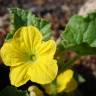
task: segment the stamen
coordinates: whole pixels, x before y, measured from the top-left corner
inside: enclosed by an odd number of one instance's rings
[[[35,61],[36,60],[36,56],[34,54],[30,54],[29,58],[31,61]]]

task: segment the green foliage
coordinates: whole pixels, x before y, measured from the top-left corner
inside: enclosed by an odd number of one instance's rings
[[[92,13],[88,14],[89,15],[85,17],[76,15],[72,17],[69,21],[69,22],[66,27],[64,32],[62,34],[62,44],[64,48],[65,49],[69,49],[75,51],[81,55],[85,55],[96,54],[96,12]]]
[[[11,21],[11,32],[7,35],[6,40],[11,39],[18,28],[22,27],[23,26],[27,26],[31,25],[37,27],[42,33],[44,37],[44,40],[46,40],[50,38],[51,32],[51,24],[47,21],[35,16],[36,15],[32,14],[32,12],[30,10],[28,11],[22,9],[16,8],[13,8],[9,9],[10,14],[11,18],[10,17]]]
[[[27,92],[19,90],[18,91],[15,87],[11,86],[7,86],[7,87],[3,89],[0,93],[0,96],[28,96]]]

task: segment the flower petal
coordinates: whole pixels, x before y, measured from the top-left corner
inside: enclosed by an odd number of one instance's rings
[[[71,92],[74,91],[77,87],[78,86],[76,80],[72,78],[71,81],[67,84],[67,88],[63,91],[67,92]]]
[[[30,94],[30,96],[40,96],[44,96],[43,91],[42,93],[42,89],[41,91],[37,86],[32,85],[34,86],[30,86],[28,89],[28,90]],[[35,95],[33,95],[33,94],[34,94]]]
[[[24,63],[25,62],[24,59],[24,52],[23,51],[25,50],[23,45],[23,47],[18,44],[19,43],[14,41],[16,40],[10,40],[12,41],[5,42],[2,48],[1,49],[1,56],[3,61],[5,65],[10,66],[16,66]],[[21,49],[21,47],[22,47],[22,48]]]
[[[22,65],[14,67],[11,67],[10,70],[10,78],[11,84],[17,87],[18,87],[26,83],[29,79],[29,77],[27,75],[27,71],[29,66],[28,66],[25,64]]]
[[[73,71],[69,69],[65,71],[59,75],[58,75],[57,79],[56,83],[57,81],[57,91],[58,93],[64,91],[62,90],[66,89],[67,85],[71,80],[73,76]]]
[[[39,47],[38,49],[37,47],[38,53],[41,57],[44,56],[47,58],[48,57],[52,58],[50,57],[54,58],[53,57],[56,51],[56,44],[54,40],[50,40],[46,42],[42,42],[42,43]]]
[[[56,62],[56,60],[47,60],[43,59],[39,61],[38,64],[34,64],[30,66],[28,73],[31,79],[31,81],[41,84],[47,84],[51,82],[53,81],[51,80],[54,80],[57,74],[58,68]]]
[[[40,44],[42,40],[42,35],[36,27],[30,26],[25,26],[27,27],[22,27],[16,31],[16,32],[13,38],[15,39],[19,39],[21,43],[22,42],[23,42],[26,48],[26,51],[27,49],[30,53],[30,51],[34,51],[34,47],[38,46],[38,44]]]

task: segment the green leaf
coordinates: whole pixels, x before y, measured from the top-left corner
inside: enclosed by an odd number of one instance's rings
[[[7,87],[3,89],[0,93],[0,96],[28,96],[27,92],[25,91],[17,90],[16,87],[11,86],[7,86]]]
[[[82,75],[78,74],[78,82],[80,83],[84,83],[86,81],[84,77]]]
[[[7,40],[11,39],[18,28],[22,27],[23,26],[30,26],[31,25],[37,27],[42,33],[44,37],[44,40],[48,40],[50,38],[51,34],[51,24],[47,21],[38,17],[37,17],[33,14],[32,13],[29,9],[29,11],[17,8],[11,8],[10,10],[9,8],[10,15],[11,19],[10,17],[11,21],[11,31],[8,35],[6,39]]]
[[[89,15],[85,17],[77,15],[73,16],[69,21],[69,22],[66,27],[64,32],[62,34],[62,39],[61,41],[64,48],[64,49],[68,49],[69,51],[69,49],[75,51],[81,55],[86,55],[90,54],[88,55],[96,54],[96,12],[92,13],[88,14]]]

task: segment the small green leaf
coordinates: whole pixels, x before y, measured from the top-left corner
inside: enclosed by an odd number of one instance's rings
[[[30,26],[31,25],[37,27],[42,33],[44,37],[44,40],[48,40],[50,38],[51,34],[51,24],[47,21],[38,17],[37,18],[34,14],[33,15],[31,11],[29,11],[17,8],[11,8],[10,10],[9,8],[10,15],[11,19],[10,17],[11,21],[11,31],[8,35],[6,39],[7,40],[11,39],[14,34],[18,28],[22,27],[23,26]]]
[[[3,89],[0,93],[0,96],[28,96],[27,92],[25,91],[17,90],[15,87],[11,86],[7,86],[7,87]]]
[[[89,15],[85,17],[77,15],[73,16],[69,21],[69,22],[66,27],[64,32],[62,34],[62,39],[61,41],[64,48],[64,49],[68,49],[73,50],[80,54],[81,55],[86,55],[90,54],[88,55],[96,54],[96,12],[92,13],[88,14]]]
[[[78,81],[79,83],[83,83],[87,80],[83,79],[85,78],[80,75],[78,75]]]

